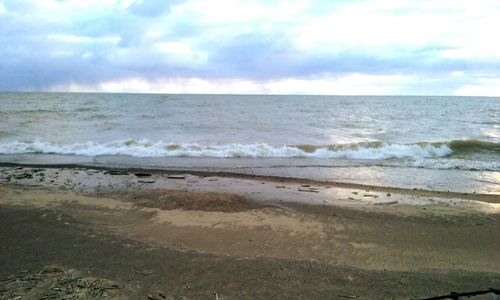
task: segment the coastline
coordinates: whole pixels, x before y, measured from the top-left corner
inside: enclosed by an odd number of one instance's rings
[[[192,299],[214,299],[214,292],[219,299],[244,298],[341,298],[346,295],[361,298],[422,298],[455,292],[500,287],[500,258],[497,251],[500,225],[500,195],[428,191],[275,177],[189,171],[101,168],[63,165],[39,166],[2,165],[0,169],[0,205],[3,241],[0,249],[2,265],[8,266],[0,273],[0,280],[18,272],[22,269],[38,270],[47,265],[59,265],[63,269],[75,269],[120,283],[120,295],[146,299],[150,296],[160,299],[159,292],[173,299],[182,296]]]
[[[384,192],[402,193],[412,195],[426,197],[453,198],[457,198],[492,203],[500,203],[500,194],[496,193],[486,193],[466,192],[444,191],[434,190],[419,188],[406,188],[368,184],[363,184],[341,181],[321,180],[306,178],[251,174],[225,171],[212,171],[192,169],[167,169],[128,167],[112,167],[83,164],[30,164],[20,163],[0,162],[0,168],[35,168],[58,169],[77,169],[86,170],[113,171],[129,173],[145,172],[153,174],[163,175],[174,174],[189,174],[201,177],[209,177],[213,176],[217,177],[245,179],[258,181],[259,180],[276,183],[285,182],[297,184],[310,184],[318,186],[329,187],[348,188],[362,190],[368,190]]]

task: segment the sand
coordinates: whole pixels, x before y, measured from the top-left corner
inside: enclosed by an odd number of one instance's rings
[[[0,170],[0,279],[25,272],[38,275],[47,265],[56,266],[65,272],[116,283],[119,289],[106,294],[110,299],[176,299],[181,296],[190,299],[296,299],[313,298],[338,299],[353,297],[364,299],[396,299],[423,298],[456,292],[500,287],[500,196],[436,192],[265,177],[236,176],[229,174],[186,173],[47,167],[24,167],[4,166]],[[0,282],[0,299],[8,293],[23,293]],[[43,285],[36,288],[37,293],[43,293]]]

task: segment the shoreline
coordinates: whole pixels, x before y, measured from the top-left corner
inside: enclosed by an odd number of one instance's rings
[[[163,175],[171,174],[175,175],[190,174],[195,176],[206,177],[216,176],[217,177],[246,179],[253,180],[263,180],[276,183],[286,182],[300,184],[311,184],[319,186],[326,186],[342,188],[361,189],[359,190],[367,189],[375,191],[385,192],[404,193],[417,196],[422,196],[446,198],[458,198],[485,202],[490,203],[500,203],[500,194],[495,194],[468,192],[440,191],[416,188],[405,188],[343,182],[303,178],[263,175],[259,175],[222,171],[206,171],[187,169],[162,169],[146,168],[124,167],[118,167],[98,166],[82,164],[27,164],[0,162],[0,168],[7,167],[41,168],[54,169],[77,169],[107,171],[116,171],[132,173],[137,172],[145,172]]]

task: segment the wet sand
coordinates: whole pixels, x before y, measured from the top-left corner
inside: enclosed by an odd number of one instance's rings
[[[189,299],[302,299],[306,298],[341,299],[352,297],[363,299],[397,299],[422,298],[456,292],[500,287],[500,196],[408,190],[289,179],[172,172],[146,172],[142,170],[104,170],[73,168],[18,167],[7,166],[0,169],[0,258],[1,262],[0,279],[21,273],[38,274],[48,265],[58,266],[63,274],[74,272],[82,278],[90,277],[116,284],[118,289],[106,290],[108,298],[159,299],[185,297]],[[10,285],[0,283],[0,296],[15,293]]]

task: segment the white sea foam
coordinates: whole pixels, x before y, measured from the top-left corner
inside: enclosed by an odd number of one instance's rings
[[[376,145],[366,144],[358,144],[326,146],[311,146],[307,152],[300,146],[274,146],[263,143],[253,144],[204,145],[194,144],[177,144],[162,142],[151,142],[146,140],[136,141],[131,139],[104,143],[91,142],[68,144],[62,144],[39,141],[25,142],[16,141],[0,144],[0,154],[38,153],[83,155],[88,156],[111,155],[126,155],[138,157],[215,157],[219,158],[242,157],[282,157],[286,158],[297,157],[322,158],[340,158],[370,160],[378,160],[394,158],[408,158],[417,159],[433,157],[443,157],[451,154],[452,150],[445,144],[438,145],[428,144],[395,144],[381,143]]]
[[[437,159],[418,159],[411,161],[406,162],[403,166],[422,168],[429,169],[440,169],[447,170],[451,169],[460,170],[469,170],[492,171],[500,171],[500,161],[484,161],[461,159],[450,159],[452,158],[441,159]]]

